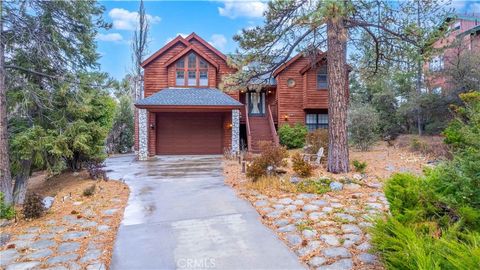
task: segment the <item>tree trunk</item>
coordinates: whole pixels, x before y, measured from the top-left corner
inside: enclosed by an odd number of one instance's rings
[[[23,204],[25,197],[27,189],[28,180],[30,176],[32,162],[32,158],[27,160],[22,160],[21,163],[21,167],[22,165],[21,171],[19,174],[15,176],[15,180],[14,191],[13,190],[15,204]]]
[[[417,105],[416,112],[418,135],[422,136],[423,132],[422,131],[422,117],[421,104],[419,104],[420,98],[421,98],[422,76],[422,61],[418,59],[417,63],[416,88],[416,107]]]
[[[5,74],[5,65],[4,60],[5,42],[3,34],[3,24],[1,19],[0,21],[0,190],[4,195],[4,199],[7,204],[13,203],[12,188],[12,184],[11,177],[9,156],[8,141],[8,133],[7,126],[8,128],[7,107],[6,97]],[[3,4],[1,0],[0,1],[0,17],[3,13]]]
[[[329,138],[328,161],[327,167],[329,172],[336,173],[344,173],[349,171],[349,154],[347,134],[347,121],[348,99],[346,60],[346,50],[347,32],[344,25],[344,20],[337,18],[327,21],[327,42],[328,48],[327,61],[329,89],[328,95],[329,105],[328,109],[329,121]]]

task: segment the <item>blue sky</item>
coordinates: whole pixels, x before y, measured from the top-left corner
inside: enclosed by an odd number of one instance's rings
[[[194,31],[224,53],[234,52],[236,45],[232,38],[237,32],[244,28],[262,24],[263,20],[262,14],[266,7],[266,3],[262,1],[248,0],[220,0],[218,1],[145,1],[146,12],[151,23],[149,49],[149,54],[153,53],[162,47],[166,42],[179,34],[187,35]],[[112,23],[113,27],[107,31],[103,31],[97,36],[98,50],[101,55],[101,70],[107,72],[116,79],[120,79],[131,70],[130,40],[132,32],[135,27],[139,2],[135,1],[100,1],[106,8],[104,16],[107,21]],[[452,7],[462,12],[473,11],[480,12],[480,0],[474,1],[452,1]]]

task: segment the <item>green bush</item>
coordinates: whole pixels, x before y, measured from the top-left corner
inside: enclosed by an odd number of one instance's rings
[[[305,125],[303,125],[299,123],[293,126],[293,127],[287,124],[283,125],[279,128],[278,133],[280,141],[281,144],[285,146],[289,149],[294,149],[303,147],[305,143],[305,139],[308,132],[308,130]]]
[[[378,133],[379,118],[377,113],[374,108],[369,105],[359,104],[352,106],[349,111],[348,126],[349,136],[350,140],[355,147],[363,151],[368,151],[369,148],[377,141],[379,136]]]
[[[44,207],[41,196],[35,193],[28,193],[26,197],[25,202],[24,200],[23,211],[24,217],[28,219],[40,218],[44,211]]]
[[[301,156],[300,153],[296,152],[292,157],[292,168],[293,170],[298,176],[303,177],[310,177],[314,168],[310,163],[305,161]]]
[[[0,219],[11,219],[15,217],[15,210],[13,206],[11,205],[7,205],[5,202],[4,198],[4,194],[1,192],[0,193]]]
[[[367,163],[365,162],[361,162],[357,160],[353,160],[352,163],[354,167],[356,172],[363,173],[361,174],[365,173],[366,167],[367,167]]]

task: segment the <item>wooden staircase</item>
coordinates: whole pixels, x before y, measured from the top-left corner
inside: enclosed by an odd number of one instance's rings
[[[274,124],[270,107],[268,105],[268,110],[266,115],[262,116],[246,116],[248,139],[247,137],[249,151],[255,153],[259,153],[261,149],[259,143],[263,141],[270,141],[277,145],[279,144],[278,137]]]

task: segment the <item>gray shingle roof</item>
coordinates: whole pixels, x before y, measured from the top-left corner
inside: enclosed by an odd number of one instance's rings
[[[145,106],[166,106],[170,105],[187,106],[242,106],[242,104],[220,90],[215,88],[166,88],[146,98],[140,100],[136,102],[136,105]]]

